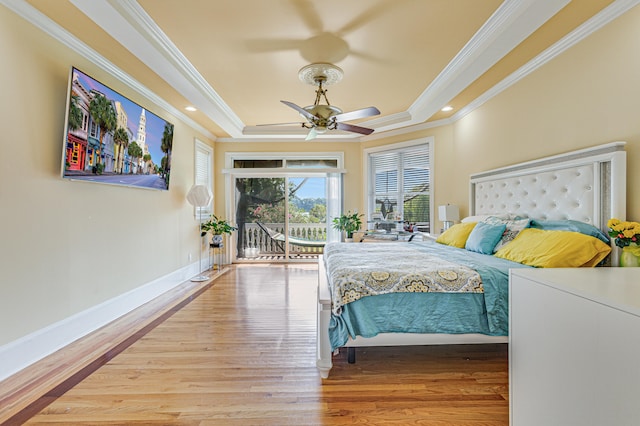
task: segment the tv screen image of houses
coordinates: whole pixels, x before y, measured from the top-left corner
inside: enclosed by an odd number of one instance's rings
[[[173,125],[79,70],[72,67],[70,76],[65,126],[62,172],[63,178],[100,183],[161,190],[167,190],[169,186],[173,135]]]

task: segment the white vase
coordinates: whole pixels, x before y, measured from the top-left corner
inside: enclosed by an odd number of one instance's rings
[[[223,241],[223,236],[221,235],[213,235],[212,240],[212,244],[214,247],[216,246],[220,247]]]

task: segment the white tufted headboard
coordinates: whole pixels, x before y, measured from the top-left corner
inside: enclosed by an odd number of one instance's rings
[[[498,213],[512,213],[539,219],[572,219],[592,224],[606,232],[606,225],[609,218],[616,217],[624,220],[626,212],[626,154],[624,150],[625,142],[616,142],[523,163],[472,175],[470,179],[470,215],[476,215]]]

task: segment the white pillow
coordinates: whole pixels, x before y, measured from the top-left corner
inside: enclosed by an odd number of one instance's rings
[[[494,253],[503,247],[510,242],[524,229],[529,227],[531,220],[527,218],[517,219],[503,219],[493,216],[487,219],[483,222],[495,225],[503,224],[507,226],[502,236],[498,242],[495,246],[493,251]]]
[[[488,214],[484,215],[475,215],[466,217],[461,220],[461,223],[474,222],[483,222],[490,217],[496,217],[502,219],[508,219],[508,215]]]
[[[486,222],[488,218],[495,218],[503,220],[514,220],[523,219],[527,217],[523,215],[517,215],[513,213],[503,213],[501,214],[495,214],[475,215],[466,217],[461,220],[462,223],[471,222]]]

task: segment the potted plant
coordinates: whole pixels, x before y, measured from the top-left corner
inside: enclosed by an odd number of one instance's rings
[[[609,220],[607,224],[609,236],[613,238],[615,245],[622,249],[619,261],[621,267],[629,266],[636,267],[640,266],[640,223],[627,221],[622,221],[616,218],[613,218]]]
[[[210,218],[205,222],[201,224],[202,237],[208,232],[213,235],[212,242],[214,244],[220,244],[222,241],[222,236],[225,234],[230,234],[238,228],[230,225],[225,219],[220,219],[213,213]]]
[[[348,212],[347,214],[343,214],[340,216],[333,219],[333,228],[341,231],[345,233],[346,237],[346,241],[351,241],[353,237],[353,233],[359,230],[362,224],[361,217],[364,215],[362,214]]]

